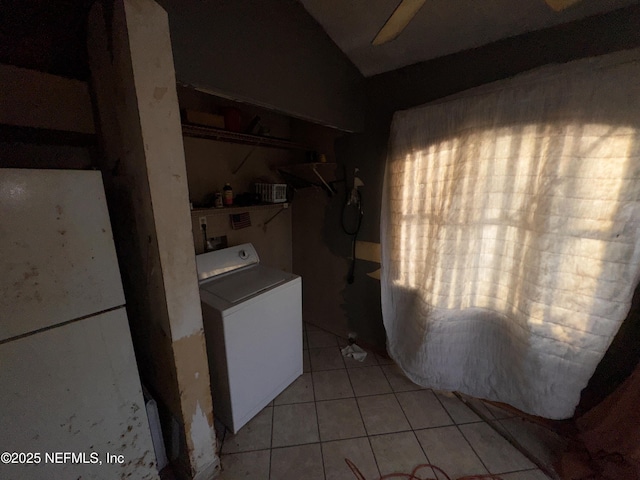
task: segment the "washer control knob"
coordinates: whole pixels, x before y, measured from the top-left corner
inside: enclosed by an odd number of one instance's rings
[[[240,252],[239,250],[239,256],[242,260],[246,260],[249,256],[249,255],[245,250],[241,250]]]

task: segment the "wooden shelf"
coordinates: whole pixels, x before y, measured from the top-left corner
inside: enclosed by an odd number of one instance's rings
[[[313,163],[307,163],[293,164],[278,168],[279,173],[285,177],[291,179],[293,184],[301,187],[314,185],[324,187],[331,195],[335,192],[331,184],[337,181],[337,163],[321,163],[315,162]]]
[[[218,208],[194,208],[191,212],[191,217],[196,217],[209,215],[226,214],[233,214],[263,210],[285,209],[289,208],[289,203],[277,203],[273,204],[268,204],[245,206],[237,206]]]
[[[284,139],[274,137],[260,136],[241,133],[209,127],[182,123],[182,132],[184,136],[214,140],[225,142],[274,148],[304,150],[312,150],[309,146]]]

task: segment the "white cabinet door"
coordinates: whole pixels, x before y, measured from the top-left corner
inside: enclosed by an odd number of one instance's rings
[[[0,341],[124,304],[124,298],[100,171],[0,169],[0,285]]]
[[[102,479],[157,480],[155,458],[125,311],[121,308],[1,344],[0,346],[0,452],[40,452],[40,464],[25,465],[0,463],[0,479]],[[88,462],[97,454],[101,463],[49,463],[45,455],[57,452],[84,453]],[[106,463],[106,453],[121,455],[124,463]]]

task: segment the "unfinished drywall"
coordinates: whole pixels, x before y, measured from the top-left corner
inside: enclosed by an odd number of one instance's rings
[[[309,188],[303,188],[293,191],[290,183],[289,197],[294,201],[284,209],[276,205],[234,209],[202,210],[198,208],[212,206],[215,191],[220,193],[226,183],[230,183],[235,195],[255,191],[254,184],[260,181],[271,183],[288,183],[278,172],[278,168],[319,159],[321,153],[327,162],[335,162],[334,141],[345,134],[337,130],[287,116],[259,107],[234,102],[188,88],[178,87],[180,108],[221,115],[226,107],[234,107],[240,112],[242,131],[257,117],[267,136],[286,139],[305,148],[274,148],[184,136],[184,144],[190,200],[195,208],[192,212],[192,227],[195,252],[199,254],[204,252],[204,238],[199,221],[202,216],[207,218],[207,237],[227,236],[229,246],[251,242],[255,247],[263,264],[305,275],[305,284],[314,285],[319,272],[296,270],[292,249],[292,218],[297,218],[295,230],[307,232],[313,223],[307,220],[318,213],[323,214],[324,204],[308,203],[304,201]],[[249,212],[252,226],[238,230],[232,228],[229,215]],[[315,254],[313,247],[315,239],[306,238],[293,240],[294,246],[306,255]],[[309,314],[305,318],[312,317],[312,309],[306,309]]]
[[[205,251],[205,242],[199,221],[201,217],[207,218],[207,238],[225,236],[229,246],[245,243],[252,243],[256,249],[262,263],[288,272],[292,272],[291,233],[291,210],[264,207],[240,209],[198,210],[198,207],[212,207],[215,192],[221,193],[226,183],[232,185],[234,195],[255,192],[255,182],[276,183],[285,183],[277,171],[278,167],[303,161],[306,155],[304,150],[293,150],[235,143],[184,136],[184,148],[190,201],[195,209],[191,215],[194,250],[197,255]],[[211,113],[221,113],[225,107],[235,107],[240,113],[242,130],[246,129],[254,118],[259,117],[259,124],[270,136],[280,138],[291,138],[291,118],[253,106],[236,103],[187,88],[178,87],[180,109]],[[232,228],[229,215],[249,212],[252,226],[236,230]]]
[[[160,0],[169,13],[177,76],[179,82],[225,97],[265,107],[300,118],[350,131],[362,130],[363,125],[362,76],[299,2],[292,0],[238,0],[226,2],[204,2],[197,0]]]
[[[381,266],[378,262],[366,255],[357,255],[353,284],[347,282],[352,254],[352,236],[343,231],[343,220],[348,230],[353,230],[354,210],[345,207],[348,195],[352,189],[355,169],[359,169],[357,175],[365,184],[360,189],[363,212],[362,223],[356,239],[375,243],[379,243],[379,194],[382,188],[382,177],[381,162],[378,157],[386,145],[387,136],[373,128],[365,133],[329,136],[327,132],[318,133],[324,143],[324,147],[338,161],[336,192],[331,196],[322,188],[307,189],[298,193],[294,202],[293,219],[293,254],[294,272],[303,276],[304,317],[306,321],[344,337],[350,332],[356,332],[361,344],[383,351],[385,346],[385,337],[381,314],[379,280],[375,279]],[[367,116],[368,125],[373,126],[379,112],[372,110]]]
[[[300,161],[304,153],[264,147],[221,142],[207,139],[184,137],[184,146],[189,184],[189,199],[195,206],[212,206],[215,191],[222,192],[226,182],[232,186],[234,195],[255,191],[254,184],[258,181],[269,183],[282,183],[283,179],[278,175],[276,168]]]
[[[212,206],[215,192],[221,193],[226,183],[231,185],[235,195],[255,191],[254,184],[259,181],[267,183],[284,183],[276,171],[277,167],[293,163],[300,160],[304,153],[285,150],[221,142],[207,139],[184,137],[184,145],[189,192],[189,199],[194,206]],[[254,245],[263,264],[288,271],[292,271],[291,244],[291,217],[290,210],[283,211],[260,208],[242,210],[209,210],[202,212],[191,212],[194,250],[198,254],[205,252],[204,239],[199,220],[203,216],[207,218],[207,238],[226,236],[229,246],[250,242]],[[229,217],[230,213],[238,214],[247,211],[251,218],[251,226],[238,230],[233,230]],[[235,170],[247,158],[240,170]]]
[[[391,116],[396,110],[419,105],[476,86],[503,78],[553,62],[565,62],[576,59],[634,47],[640,45],[640,7],[634,6],[595,17],[499,41],[486,46],[414,65],[366,79],[367,103],[365,132],[345,137],[336,142],[336,157],[339,164],[347,168],[347,187],[351,188],[350,177],[355,167],[360,167],[359,176],[365,184],[361,189],[364,208],[364,215],[358,239],[379,244],[379,218],[382,184]],[[385,339],[380,308],[380,284],[366,274],[375,270],[375,262],[357,261],[354,284],[348,285],[344,273],[336,271],[323,275],[322,283],[342,286],[330,295],[318,289],[309,290],[308,295],[314,295],[313,303],[317,303],[321,297],[325,304],[341,304],[340,324],[336,325],[335,317],[319,325],[340,334],[346,330],[357,332],[362,340],[379,348],[385,348]],[[324,206],[325,216],[316,216],[315,221],[323,223],[312,228],[323,233],[323,263],[330,265],[338,259],[351,256],[344,249],[344,235],[339,228],[341,211],[333,200]],[[302,261],[309,266],[318,261],[309,259]],[[299,258],[294,249],[294,266]],[[294,218],[294,239],[297,225]]]
[[[271,206],[261,206],[198,210],[194,210],[191,215],[195,254],[200,254],[205,252],[204,236],[200,224],[200,219],[204,217],[207,222],[207,238],[226,236],[228,246],[250,243],[255,247],[262,264],[289,272],[293,272],[292,247],[292,211],[295,207],[289,204],[275,204]],[[251,226],[239,229],[232,229],[230,214],[248,213],[251,221]]]
[[[211,479],[220,464],[216,455],[208,369],[190,228],[187,184],[172,56],[166,12],[151,0],[119,0],[106,10],[102,3],[94,4],[89,19],[88,49],[97,113],[97,125],[104,153],[103,172],[134,341],[142,377],[160,402],[180,424],[181,450],[178,473],[184,478]]]
[[[343,305],[342,293],[348,268],[349,243],[347,238],[333,237],[340,229],[338,224],[331,225],[335,231],[324,232],[327,212],[341,204],[343,196],[329,197],[324,189],[310,188],[299,191],[296,196],[293,212],[293,256],[294,272],[302,276],[303,298],[303,320],[346,337],[348,330]]]
[[[226,183],[232,185],[234,195],[254,191],[254,184],[258,181],[281,184],[283,180],[277,172],[278,167],[303,161],[306,154],[305,150],[297,149],[272,148],[258,145],[235,143],[203,138],[184,137],[184,144],[189,190],[189,198],[194,207],[206,207],[213,206],[214,192],[221,192]],[[226,107],[233,107],[239,112],[241,130],[245,131],[256,118],[258,122],[255,128],[264,130],[264,135],[286,139],[291,139],[291,118],[258,107],[241,104],[183,87],[178,87],[179,104],[182,111],[188,110],[213,114],[221,114]],[[310,144],[309,149],[315,148]]]

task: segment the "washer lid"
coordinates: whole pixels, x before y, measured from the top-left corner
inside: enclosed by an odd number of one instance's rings
[[[200,288],[225,300],[231,303],[237,303],[247,298],[285,282],[287,278],[287,274],[281,271],[256,265],[236,272],[227,274],[202,284]]]
[[[236,270],[242,269],[259,263],[259,259],[256,251],[252,244],[248,243],[202,254],[196,256],[196,263],[198,275],[198,280],[201,282],[210,278]]]

